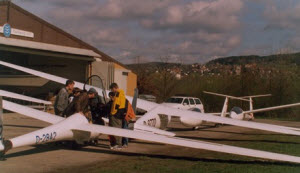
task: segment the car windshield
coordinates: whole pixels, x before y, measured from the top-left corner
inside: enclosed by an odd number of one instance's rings
[[[181,104],[183,99],[184,98],[170,98],[165,102],[168,103],[176,103]]]
[[[201,102],[199,99],[195,99],[197,105],[202,103]]]
[[[190,104],[194,105],[195,104],[194,99],[189,99],[190,103]]]

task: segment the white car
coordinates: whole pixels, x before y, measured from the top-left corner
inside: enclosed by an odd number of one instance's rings
[[[156,102],[156,97],[152,95],[139,95],[139,98],[145,100],[153,102]]]
[[[162,103],[165,105],[174,108],[186,110],[190,110],[204,113],[204,107],[200,99],[199,98],[189,97],[177,96],[176,96],[169,98],[166,102]]]

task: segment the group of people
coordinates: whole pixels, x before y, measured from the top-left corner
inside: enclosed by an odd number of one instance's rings
[[[54,108],[55,114],[59,116],[66,117],[70,116],[76,113],[81,113],[87,118],[90,123],[101,125],[105,124],[102,118],[104,117],[109,119],[109,126],[113,127],[120,128],[128,129],[128,124],[131,120],[135,119],[135,115],[131,105],[126,98],[123,90],[119,88],[115,82],[110,85],[109,102],[108,100],[107,104],[105,98],[99,96],[97,91],[93,88],[90,88],[88,91],[82,90],[78,88],[74,88],[75,82],[71,80],[67,80],[65,87],[62,88],[57,95],[54,104]],[[109,136],[110,148],[114,150],[117,150],[128,147],[128,138],[121,137],[117,136]]]

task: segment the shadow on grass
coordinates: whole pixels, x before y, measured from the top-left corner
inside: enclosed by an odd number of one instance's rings
[[[4,127],[14,127],[27,128],[31,128],[40,129],[45,127],[38,126],[34,126],[20,125],[6,124],[4,124]]]
[[[34,148],[27,150],[14,153],[8,154],[5,155],[5,158],[10,158],[23,156],[35,154],[48,152],[51,151],[55,151],[57,150],[64,149],[63,147],[55,145],[56,144],[46,144],[44,145],[35,145]]]
[[[211,132],[224,133],[233,134],[242,135],[257,136],[297,136],[295,135],[286,134],[274,133],[254,133],[248,132],[250,133],[236,132],[228,131],[222,130],[224,131],[220,130],[206,130],[206,129],[203,131],[207,132]]]
[[[300,144],[300,142],[281,141],[271,140],[251,140],[233,139],[217,138],[208,138],[202,137],[186,136],[177,136],[177,137],[189,139],[201,140],[216,141],[220,141],[237,142],[254,142],[271,143],[288,144]]]
[[[254,133],[248,132],[250,133],[244,132],[236,132],[218,129],[219,127],[226,126],[232,126],[230,125],[220,125],[216,127],[217,126],[203,125],[196,130],[195,130],[191,128],[177,128],[169,127],[167,131],[176,132],[194,131],[197,132],[201,131],[206,132],[223,133],[232,134],[241,135],[258,136],[263,136],[261,135],[270,136],[274,136],[272,135],[281,136],[297,136],[295,135],[285,134],[275,133],[269,132],[271,133],[266,133],[264,130],[264,133]]]
[[[162,146],[166,144],[157,143],[153,143],[144,141],[139,141],[136,139],[131,139],[130,137],[129,142],[129,146],[130,144],[130,143],[143,144],[153,145]],[[109,140],[107,139],[99,139],[99,141],[103,141],[106,142]],[[97,147],[98,145],[102,145],[98,143]],[[103,145],[105,145],[104,143]]]
[[[85,148],[81,150],[85,152],[92,152],[110,154],[123,156],[136,157],[144,157],[162,159],[171,159],[178,160],[193,161],[197,162],[199,161],[203,162],[216,163],[222,163],[241,164],[249,164],[268,165],[273,165],[292,166],[300,166],[300,164],[295,163],[279,162],[273,161],[253,160],[248,160],[250,161],[244,160],[222,159],[204,158],[200,158],[181,156],[172,156],[160,154],[154,154],[136,153],[121,151],[105,150],[97,149]]]
[[[123,156],[134,157],[145,157],[159,159],[167,159],[180,160],[197,162],[220,163],[237,164],[250,165],[254,164],[261,165],[270,165],[291,166],[299,167],[300,165],[300,164],[284,162],[269,161],[259,160],[249,160],[227,159],[223,159],[205,158],[201,158],[182,156],[174,156],[159,154],[134,153],[132,152],[120,151],[108,150],[108,146],[106,145],[98,145],[96,146],[100,148],[83,148],[77,151],[80,152],[87,152],[107,154]],[[53,151],[64,149],[69,149],[69,148],[53,145],[55,144],[46,144],[44,145],[40,145],[34,146],[35,148],[28,150],[15,153],[8,154],[5,156],[7,159],[17,157],[35,154]]]
[[[130,139],[130,143],[144,144],[155,145],[159,146],[163,146],[166,144],[156,143],[146,142],[142,141],[138,141],[134,139]]]
[[[198,131],[207,129],[216,128],[216,126],[210,126],[206,125],[208,126],[202,125],[196,130],[192,129],[194,128],[190,128],[182,127],[183,128],[168,127],[168,129],[167,131],[177,132],[176,131],[178,132],[183,131]]]

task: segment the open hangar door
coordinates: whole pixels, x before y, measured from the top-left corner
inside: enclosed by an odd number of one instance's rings
[[[47,73],[78,81],[83,82],[86,80],[89,75],[89,65],[94,59],[91,57],[87,57],[64,54],[48,53],[36,51],[32,51],[28,52],[0,50],[0,60],[12,63],[18,65],[41,71]],[[32,96],[44,99],[48,96],[49,93],[54,93],[58,91],[63,85],[34,76],[12,69],[0,66],[0,88],[9,91],[21,93]]]

